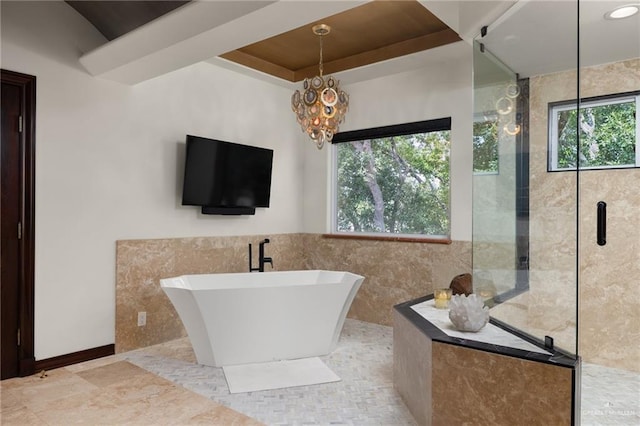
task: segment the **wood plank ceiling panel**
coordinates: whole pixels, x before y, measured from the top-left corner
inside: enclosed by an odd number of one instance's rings
[[[460,40],[459,36],[418,2],[413,0],[395,1],[383,1],[379,0],[368,3],[339,14],[328,17],[293,30],[221,55],[223,58],[293,82],[318,74],[319,52],[319,37],[311,31],[312,26],[319,23],[329,24],[332,28],[330,33],[323,38],[323,53],[324,73],[328,74],[359,67],[455,42]]]

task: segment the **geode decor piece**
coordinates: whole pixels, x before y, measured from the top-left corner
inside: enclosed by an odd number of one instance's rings
[[[476,294],[473,293],[467,296],[465,295],[453,295],[449,303],[449,317],[455,328],[461,331],[477,332],[485,326],[489,320],[489,309],[485,307],[483,299]]]

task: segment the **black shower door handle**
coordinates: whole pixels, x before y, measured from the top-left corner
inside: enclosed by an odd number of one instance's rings
[[[606,202],[600,200],[597,204],[597,244],[603,247],[606,243]]]

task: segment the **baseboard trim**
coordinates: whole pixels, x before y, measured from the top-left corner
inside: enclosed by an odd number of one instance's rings
[[[49,370],[66,366],[82,362],[115,354],[115,343],[103,346],[84,350],[72,353],[35,361],[35,371]]]

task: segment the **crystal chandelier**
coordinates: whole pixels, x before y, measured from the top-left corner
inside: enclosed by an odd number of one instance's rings
[[[302,91],[296,90],[292,96],[291,105],[303,132],[307,133],[316,144],[317,148],[321,149],[326,141],[331,142],[334,134],[338,132],[339,126],[343,121],[348,108],[349,96],[339,88],[339,81],[330,76],[325,79],[323,75],[323,61],[322,38],[330,32],[331,28],[323,23],[312,27],[312,32],[320,37],[320,52],[319,75],[312,78],[305,78]]]

